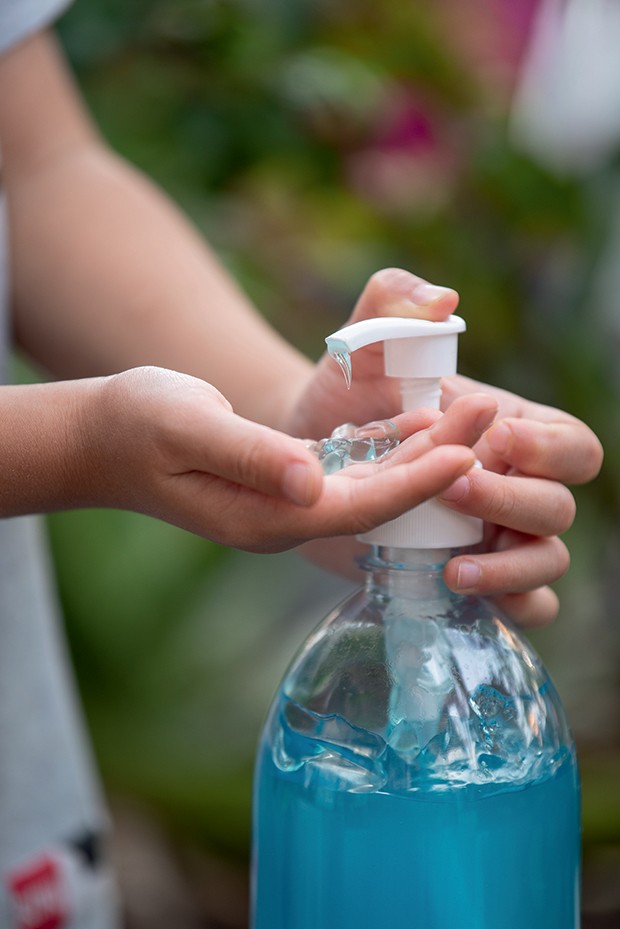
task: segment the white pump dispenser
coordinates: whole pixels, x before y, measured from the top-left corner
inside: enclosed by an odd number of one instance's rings
[[[378,342],[384,342],[384,368],[386,376],[399,378],[403,412],[422,407],[440,408],[441,377],[456,373],[459,333],[466,330],[464,319],[454,315],[442,322],[394,317],[374,318],[349,325],[327,337],[327,350],[342,368],[348,387],[351,383],[352,371],[350,356],[357,349]],[[361,541],[375,545],[420,549],[464,547],[476,544],[482,540],[482,521],[453,512],[436,500],[430,500],[397,518],[361,536]]]

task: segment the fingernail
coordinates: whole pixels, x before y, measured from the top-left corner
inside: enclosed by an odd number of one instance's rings
[[[470,486],[469,480],[464,474],[438,495],[440,499],[450,502],[458,502],[469,492]]]
[[[454,292],[451,288],[442,287],[430,284],[423,284],[416,287],[412,292],[412,298],[415,303],[420,306],[424,306],[435,302],[445,296]]]
[[[476,418],[475,423],[475,428],[481,432],[487,429],[489,429],[497,412],[497,405],[494,403],[480,412]]]
[[[372,438],[399,442],[401,438],[400,430],[391,420],[382,420],[380,421],[373,421],[362,426],[356,428],[354,434],[356,438]]]
[[[487,441],[491,449],[498,454],[506,454],[509,450],[514,438],[512,430],[505,422],[500,422],[490,428],[486,436]]]
[[[312,479],[312,469],[307,465],[301,462],[294,462],[287,467],[284,473],[282,484],[282,493],[293,503],[304,506],[308,505],[311,499]]]
[[[479,583],[481,576],[481,571],[479,567],[476,563],[469,561],[461,561],[458,568],[457,574],[456,585],[458,589],[465,590],[476,587]]]

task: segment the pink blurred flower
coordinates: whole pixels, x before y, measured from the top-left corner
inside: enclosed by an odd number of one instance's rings
[[[470,147],[470,133],[477,115],[476,107],[464,118],[435,100],[422,88],[405,87],[391,84],[376,109],[376,124],[369,140],[350,155],[347,164],[350,183],[360,194],[381,209],[391,213],[433,212],[443,207],[452,195]],[[541,0],[436,0],[433,10],[436,26],[450,54],[456,55],[466,72],[472,74],[479,89],[478,108],[482,113],[489,110],[507,111],[532,29],[534,16]]]
[[[461,159],[452,140],[454,132],[444,114],[421,94],[407,88],[391,86],[388,98],[378,110],[379,114],[376,128],[367,144],[350,155],[347,166],[350,183],[359,194],[379,208],[391,213],[422,212],[433,212],[442,207],[451,195]]]

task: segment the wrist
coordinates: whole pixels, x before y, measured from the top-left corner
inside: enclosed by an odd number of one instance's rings
[[[0,441],[2,464],[0,471],[0,516],[7,517],[99,504],[92,475],[96,444],[90,423],[99,387],[98,379],[0,388]]]

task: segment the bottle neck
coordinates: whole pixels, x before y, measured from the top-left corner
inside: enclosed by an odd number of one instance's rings
[[[373,545],[364,559],[360,562],[362,569],[367,572],[366,586],[368,591],[377,595],[390,597],[435,599],[455,596],[446,586],[443,579],[443,569],[448,560],[457,553],[461,554],[469,550],[468,548],[450,549],[411,549],[387,546]]]

